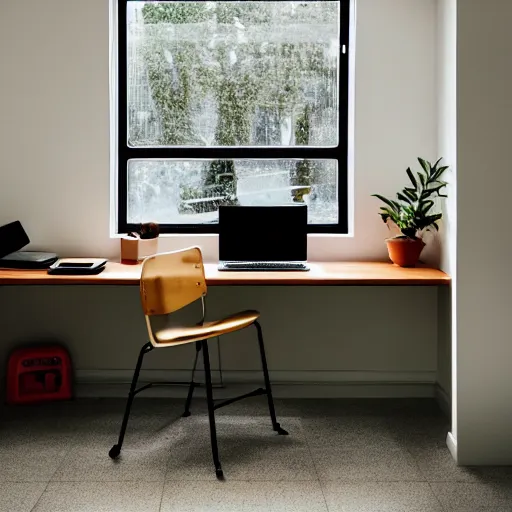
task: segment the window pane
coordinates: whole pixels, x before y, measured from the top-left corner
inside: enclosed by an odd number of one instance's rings
[[[128,3],[128,70],[128,145],[137,146],[336,146],[338,142],[339,5],[337,1],[151,2],[132,1]]]
[[[337,172],[337,160],[263,160],[193,160],[189,161],[169,160],[132,160],[128,162],[128,223],[151,221],[172,224],[193,224],[216,223],[218,206],[225,204],[254,205],[278,205],[296,202],[308,203],[309,223],[318,224],[334,224],[338,223]]]

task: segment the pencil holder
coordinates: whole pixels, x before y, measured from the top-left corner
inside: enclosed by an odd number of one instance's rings
[[[128,236],[121,237],[121,261],[134,262],[139,261],[158,252],[158,238],[146,239],[136,238]]]

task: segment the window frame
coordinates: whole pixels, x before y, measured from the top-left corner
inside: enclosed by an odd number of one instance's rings
[[[117,163],[116,167],[117,179],[117,232],[121,234],[136,230],[138,224],[128,223],[128,162],[135,159],[150,160],[174,159],[179,160],[218,159],[311,159],[336,160],[338,164],[338,224],[308,224],[308,233],[327,234],[349,234],[348,148],[349,124],[349,47],[350,25],[350,0],[339,0],[340,11],[339,86],[338,145],[334,147],[278,146],[271,147],[237,146],[216,147],[200,146],[150,147],[129,147],[128,142],[128,127],[127,18],[127,5],[131,0],[117,0],[117,28],[118,32],[117,51],[117,111],[116,128]],[[160,224],[160,233],[165,234],[199,234],[218,233],[218,223],[213,224]]]

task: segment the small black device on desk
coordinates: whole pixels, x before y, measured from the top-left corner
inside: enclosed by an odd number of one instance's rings
[[[307,263],[307,222],[308,216],[307,205],[287,205],[283,206],[219,206],[219,270],[228,271],[306,271],[310,269]]]
[[[59,275],[97,275],[103,271],[107,262],[107,259],[97,258],[68,258],[66,259],[60,259],[51,265],[48,270],[48,274]]]
[[[46,269],[59,258],[57,254],[49,252],[33,251],[22,251],[20,250],[31,242],[20,221],[15,221],[0,227],[0,268],[29,269]]]

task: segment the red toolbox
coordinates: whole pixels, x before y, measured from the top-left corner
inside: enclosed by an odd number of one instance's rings
[[[72,398],[72,372],[70,356],[64,347],[57,346],[50,346],[16,349],[10,355],[8,360],[6,389],[7,393],[6,400],[8,404],[32,403],[46,401],[67,400]]]

